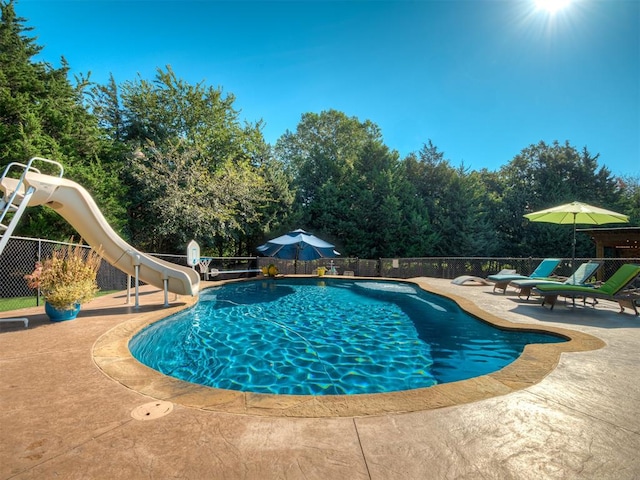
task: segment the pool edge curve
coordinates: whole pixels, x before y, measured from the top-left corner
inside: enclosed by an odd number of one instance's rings
[[[551,333],[567,338],[566,343],[530,344],[516,360],[498,371],[474,378],[417,389],[375,394],[310,396],[306,395],[274,395],[218,389],[194,384],[167,376],[141,363],[133,357],[128,348],[129,340],[146,326],[190,307],[197,302],[196,298],[179,306],[144,314],[117,325],[99,337],[93,345],[92,354],[95,365],[107,376],[131,390],[155,399],[167,401],[187,407],[224,413],[278,417],[350,417],[371,416],[429,410],[464,404],[504,395],[527,388],[542,381],[558,364],[561,353],[596,350],[605,346],[604,341],[587,333],[551,326],[514,323],[486,312],[472,302],[462,297],[440,291],[424,279],[376,278],[376,280],[400,281],[414,284],[426,291],[453,300],[466,312],[499,328]],[[215,282],[219,285],[227,282]]]

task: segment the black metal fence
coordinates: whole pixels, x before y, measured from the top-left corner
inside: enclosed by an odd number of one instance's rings
[[[484,278],[505,268],[511,268],[524,275],[529,275],[543,258],[481,257],[466,258],[454,257],[399,258],[364,259],[354,258],[340,258],[305,261],[284,260],[265,257],[209,257],[208,268],[218,270],[218,275],[210,278],[215,280],[259,275],[254,271],[273,264],[281,274],[316,274],[318,267],[325,267],[328,274],[397,278],[430,277],[452,279],[465,274]],[[24,276],[32,272],[37,261],[49,257],[54,249],[64,243],[39,239],[12,237],[0,257],[0,311],[12,310],[38,304],[37,292],[28,288]],[[101,291],[122,290],[127,288],[128,276],[104,260],[96,278]],[[598,272],[598,280],[606,280],[624,263],[640,263],[640,258],[602,258],[603,266]],[[177,255],[151,254],[166,261],[181,265],[187,265],[187,255]],[[572,272],[571,259],[564,259],[554,273],[560,276],[569,276]],[[586,258],[576,258],[575,265],[590,260]]]
[[[318,267],[334,268],[337,275],[351,275],[369,277],[410,278],[423,276],[450,279],[465,275],[477,276],[483,278],[507,268],[514,269],[519,273],[525,275],[532,273],[543,258],[531,257],[526,258],[516,257],[470,257],[466,258],[456,257],[387,258],[373,260],[354,258],[340,258],[303,261],[284,260],[259,257],[258,262],[260,267],[274,264],[281,274],[314,274]],[[625,263],[640,263],[640,258],[606,258],[601,260],[604,266],[596,273],[599,280],[605,280]],[[568,277],[573,271],[571,259],[563,259],[553,274]],[[573,264],[577,267],[580,263],[596,259],[576,258]]]

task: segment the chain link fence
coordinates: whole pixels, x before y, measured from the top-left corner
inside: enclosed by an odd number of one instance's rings
[[[69,244],[64,242],[56,242],[47,240],[16,237],[12,237],[8,242],[0,258],[0,311],[13,310],[42,304],[42,300],[38,295],[38,291],[28,287],[24,276],[33,272],[36,262],[50,257],[55,249]],[[105,291],[123,290],[127,288],[127,275],[103,260],[97,275],[97,282],[100,290]]]
[[[297,274],[314,275],[319,267],[325,267],[328,274],[368,277],[411,278],[420,276],[451,279],[464,275],[470,275],[484,278],[505,268],[511,268],[524,275],[530,275],[543,258],[483,257],[464,258],[456,257],[398,258],[367,259],[347,258],[322,259],[311,261],[284,260],[266,257],[209,257],[208,270],[215,269],[219,271],[218,275],[209,279],[215,280],[255,276],[260,268],[274,264],[281,274],[288,275]],[[28,288],[24,276],[33,272],[36,262],[50,257],[54,249],[68,244],[39,239],[12,237],[0,257],[0,312],[39,305],[41,301],[36,291]],[[97,283],[101,291],[126,290],[129,279],[127,275],[103,260],[97,276]],[[606,280],[624,263],[640,263],[640,258],[604,258],[602,267],[597,273],[597,280]],[[187,255],[150,254],[166,261],[180,265],[187,265]],[[554,273],[560,276],[570,276],[573,270],[570,259],[563,259]],[[576,266],[591,259],[578,258],[573,262]],[[636,280],[636,287],[640,287],[640,281]]]

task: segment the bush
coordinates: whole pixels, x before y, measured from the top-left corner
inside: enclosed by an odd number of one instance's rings
[[[52,257],[37,263],[33,273],[25,276],[29,288],[39,288],[46,302],[58,309],[69,310],[77,304],[85,303],[93,299],[98,290],[96,279],[101,262],[101,253],[94,250],[87,250],[81,245],[68,245],[67,247],[54,250]]]

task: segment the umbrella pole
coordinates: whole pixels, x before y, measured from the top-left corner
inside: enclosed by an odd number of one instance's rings
[[[574,268],[575,259],[576,243],[576,213],[574,213],[573,216],[573,245],[572,256],[571,269],[573,272]]]

